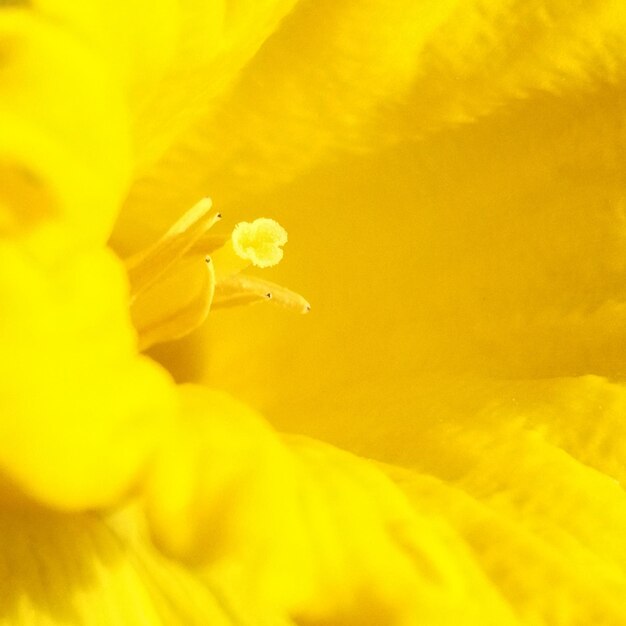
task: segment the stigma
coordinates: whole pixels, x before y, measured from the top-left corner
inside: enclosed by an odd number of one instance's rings
[[[266,218],[260,218],[252,222],[241,222],[236,225],[231,236],[232,245],[235,252],[241,259],[249,261],[256,267],[265,268],[277,265],[283,258],[282,246],[286,244],[288,239],[287,232],[282,226],[272,219]]]

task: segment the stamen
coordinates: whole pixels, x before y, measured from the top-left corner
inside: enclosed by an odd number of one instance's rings
[[[214,253],[227,244],[231,236],[224,234],[214,234],[210,232],[207,232],[198,239],[189,250],[189,254],[210,255]]]
[[[147,249],[132,256],[125,261],[131,287],[131,302],[140,293],[149,287],[166,271],[177,261],[181,259],[207,231],[221,219],[222,214],[212,211],[212,201],[208,198],[204,198],[182,216],[157,242]]]
[[[212,309],[225,308],[258,302],[269,301],[283,308],[302,314],[308,313],[311,309],[310,305],[303,296],[280,285],[252,276],[237,274],[218,281],[215,286]]]
[[[239,273],[251,264],[260,267],[269,267],[279,262],[283,255],[282,247],[287,241],[287,232],[276,221],[266,218],[237,224],[230,236],[209,234],[209,230],[222,216],[213,210],[211,199],[205,198],[182,216],[154,245],[127,259],[126,265],[131,287],[130,313],[139,338],[140,349],[144,350],[154,344],[174,340],[188,334],[205,321],[210,309],[231,307],[262,301],[270,301],[283,308],[300,313],[310,312],[310,305],[301,295],[274,283]]]
[[[202,262],[200,256],[178,262],[152,285],[146,289],[136,298],[131,307],[131,316],[139,338],[139,349],[144,350],[155,344],[178,339],[190,333],[202,324],[208,316],[213,297],[215,282],[213,267]]]
[[[202,256],[189,253],[194,245],[221,218],[220,214],[212,210],[212,201],[205,197],[187,212],[152,246],[125,261],[131,288],[130,312],[133,323],[138,333],[139,347],[143,350],[156,343],[174,340],[188,334],[203,322],[209,313],[215,282],[214,268],[202,262]]]

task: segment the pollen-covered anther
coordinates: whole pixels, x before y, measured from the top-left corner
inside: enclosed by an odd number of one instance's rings
[[[260,268],[272,267],[280,262],[283,256],[282,246],[286,244],[288,240],[287,232],[277,221],[267,218],[259,218],[252,222],[240,222],[234,228],[231,238],[234,251],[241,258]]]

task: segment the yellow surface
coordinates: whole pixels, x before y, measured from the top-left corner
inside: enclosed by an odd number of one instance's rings
[[[621,1],[507,0],[317,0],[122,2],[38,0],[0,3],[0,575],[0,624],[200,624],[268,626],[621,626],[626,624],[625,460],[626,244],[624,85],[626,78],[626,9]],[[285,308],[231,305],[267,300],[271,281]],[[235,273],[250,264],[267,268],[261,276]],[[226,308],[209,312],[213,294]]]

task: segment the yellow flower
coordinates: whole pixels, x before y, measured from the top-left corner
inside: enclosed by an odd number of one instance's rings
[[[3,583],[0,620],[8,624],[203,624],[550,625],[625,624],[626,559],[623,437],[624,257],[623,96],[626,10],[618,0],[576,6],[552,0],[524,4],[495,0],[298,2],[291,0],[125,2],[36,0],[0,4],[0,325],[4,357],[0,375],[0,565]],[[292,311],[261,304],[239,306],[269,299]]]

